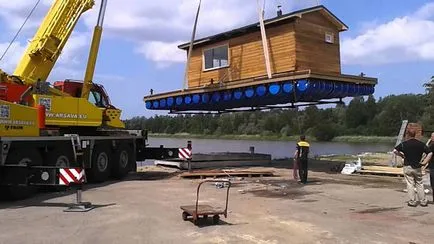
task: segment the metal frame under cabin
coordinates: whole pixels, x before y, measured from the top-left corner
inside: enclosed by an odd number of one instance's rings
[[[189,115],[212,114],[222,114],[231,113],[244,112],[265,111],[279,109],[293,109],[301,107],[305,107],[317,105],[334,104],[344,104],[341,97],[341,99],[337,100],[329,100],[331,101],[323,100],[315,102],[305,103],[292,103],[281,105],[275,105],[257,106],[253,106],[249,108],[247,106],[246,108],[224,109],[217,111],[177,111],[171,110],[170,109],[169,114],[183,115]]]

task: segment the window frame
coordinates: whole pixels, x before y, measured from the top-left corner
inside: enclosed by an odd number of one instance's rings
[[[206,48],[202,49],[202,70],[203,72],[215,70],[226,68],[230,67],[230,49],[228,41],[227,43],[221,44]],[[214,49],[221,47],[223,47],[226,46],[227,48],[227,54],[228,60],[227,65],[223,66],[216,67],[210,68],[207,69],[205,66],[205,52],[209,50]]]
[[[325,44],[326,43],[331,44],[335,44],[335,33],[334,33],[330,31],[326,31],[324,37]],[[329,36],[331,37],[331,41],[328,41],[327,37]]]

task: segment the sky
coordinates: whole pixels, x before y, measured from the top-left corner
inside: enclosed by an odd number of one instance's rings
[[[157,93],[182,89],[186,57],[185,52],[177,48],[178,44],[188,42],[191,36],[198,0],[108,0],[107,10],[105,18],[103,37],[98,58],[94,81],[103,85],[109,94],[112,104],[123,110],[122,118],[126,119],[136,116],[152,116],[158,112],[146,110],[143,98],[152,89]],[[275,17],[277,5],[281,5],[284,13],[319,4],[324,5],[349,26],[349,30],[341,33],[341,57],[343,73],[357,75],[363,72],[368,76],[378,78],[378,84],[374,95],[377,99],[391,94],[424,93],[423,83],[434,75],[434,1],[424,0],[302,0],[265,0],[266,17]],[[257,0],[203,0],[197,28],[197,38],[215,34],[258,21]],[[75,29],[48,80],[52,82],[67,79],[83,80],[93,28],[97,20],[100,0],[96,0],[93,8],[82,15]],[[0,54],[4,51],[37,0],[0,0]],[[28,43],[32,38],[53,0],[42,0],[37,8],[0,64],[2,70],[12,73]]]

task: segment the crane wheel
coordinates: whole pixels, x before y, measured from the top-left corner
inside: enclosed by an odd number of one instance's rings
[[[42,165],[43,160],[39,151],[35,149],[30,149],[24,148],[20,149],[16,148],[12,148],[10,152],[8,153],[5,164],[12,165],[23,165],[27,166],[34,165]]]
[[[71,167],[74,162],[74,156],[72,150],[72,148],[66,147],[62,147],[60,148],[56,148],[48,153],[47,158],[49,166],[53,166],[65,168],[67,167]]]
[[[6,160],[6,164],[13,165],[42,165],[43,161],[41,155],[38,151],[34,149],[20,148],[21,149],[16,148],[12,148],[8,154]],[[1,198],[9,200],[19,200],[24,199],[29,197],[37,192],[38,188],[34,186],[2,186],[0,189]]]
[[[93,149],[92,156],[91,167],[88,171],[89,179],[90,182],[98,182],[98,183],[106,181],[109,178],[110,174],[110,168],[111,170],[110,163],[111,165],[110,151],[109,147],[104,145],[98,145]]]
[[[135,163],[134,160],[133,151],[131,147],[127,144],[121,144],[114,154],[113,162],[112,167],[112,174],[115,178],[120,179],[126,176],[130,170],[133,163]]]

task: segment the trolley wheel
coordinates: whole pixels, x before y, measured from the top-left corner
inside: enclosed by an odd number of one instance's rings
[[[188,219],[189,214],[188,213],[184,211],[182,214],[182,219],[185,221],[189,220]]]
[[[208,215],[203,215],[203,219],[205,219],[205,221],[208,217]]]
[[[213,224],[218,224],[220,219],[219,215],[214,215],[213,218]]]

